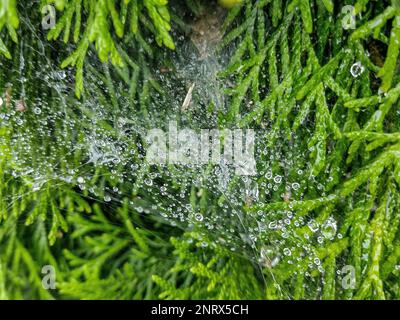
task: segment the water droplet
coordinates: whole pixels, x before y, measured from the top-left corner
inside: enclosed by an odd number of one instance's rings
[[[274,182],[278,184],[280,184],[282,180],[282,177],[278,175],[274,177]]]
[[[325,221],[321,228],[321,232],[324,237],[329,240],[331,240],[335,237],[337,230],[337,225],[336,221],[332,218],[329,218],[329,219]]]
[[[292,189],[294,190],[298,190],[300,188],[300,184],[296,182],[294,183],[292,183]]]
[[[271,171],[270,171],[266,173],[265,176],[268,180],[272,179],[272,175],[273,176]]]
[[[284,248],[283,253],[285,254],[283,255],[290,256],[291,254],[291,250],[288,248]]]
[[[277,222],[275,221],[271,221],[273,222],[270,222],[268,226],[270,230],[271,229],[276,229],[277,227]]]
[[[35,107],[33,110],[33,111],[36,115],[40,115],[42,111],[41,110],[39,107]]]
[[[195,215],[195,219],[200,222],[203,221],[204,218],[202,214],[198,213]]]
[[[319,229],[319,225],[318,224],[315,220],[311,220],[308,224],[309,229],[313,232],[315,232]]]
[[[355,76],[355,78],[359,76],[363,73],[364,69],[364,68],[361,63],[361,62],[357,61],[359,62],[357,62],[351,66],[350,71],[350,72],[354,78]]]

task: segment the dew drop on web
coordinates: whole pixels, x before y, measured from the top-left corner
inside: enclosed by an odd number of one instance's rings
[[[351,75],[356,78],[361,75],[364,71],[364,68],[362,64],[358,61],[351,66],[350,71]]]

